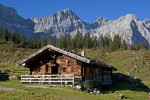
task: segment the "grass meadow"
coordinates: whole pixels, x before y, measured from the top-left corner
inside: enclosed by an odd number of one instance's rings
[[[20,80],[5,80],[7,81],[2,81],[0,82],[0,86],[16,89],[14,90],[0,90],[0,99],[3,100],[121,100],[117,98],[120,96],[118,95],[124,95],[124,99],[127,100],[146,100],[148,99],[148,95],[150,84],[150,82],[145,81],[145,86],[143,87],[137,87],[133,85],[131,85],[127,83],[118,83],[100,92],[102,92],[102,93],[98,95],[88,93],[85,91],[78,90],[72,87],[63,87],[61,86],[51,87],[47,85],[32,84],[23,84],[18,81]]]

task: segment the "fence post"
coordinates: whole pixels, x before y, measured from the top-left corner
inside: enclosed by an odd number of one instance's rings
[[[62,84],[62,73],[60,77],[61,77],[61,86]]]
[[[31,75],[29,75],[30,80],[29,78],[30,81],[30,85],[31,83]]]
[[[73,87],[74,85],[74,73],[73,75]]]
[[[48,76],[49,80],[49,84],[51,85],[51,75]]]

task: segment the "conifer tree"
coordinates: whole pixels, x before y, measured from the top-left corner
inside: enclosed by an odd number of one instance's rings
[[[71,50],[72,48],[72,42],[70,34],[67,36],[67,50]]]
[[[106,51],[110,51],[111,41],[112,43],[111,39],[105,36],[104,39],[104,50]]]
[[[67,42],[66,37],[61,35],[59,39],[58,38],[57,47],[62,48],[67,48]]]
[[[101,49],[105,48],[104,47],[104,38],[102,34],[101,34],[98,39],[98,47]]]
[[[75,44],[76,48],[82,48],[83,41],[83,37],[82,32],[81,34],[78,30],[77,33],[75,37]]]
[[[55,47],[54,37],[50,36],[49,36],[46,41],[47,41],[47,44],[54,45]]]
[[[91,48],[92,46],[90,34],[89,32],[84,35],[83,43],[83,47],[86,48]]]
[[[115,51],[121,47],[121,40],[119,36],[120,35],[115,35],[112,42],[111,47],[111,51]]]
[[[123,40],[122,44],[122,48],[123,50],[127,50],[128,48],[128,47],[125,40]]]
[[[26,41],[24,36],[21,36],[20,39],[20,46],[24,48],[25,48],[26,44]]]
[[[95,48],[98,46],[97,37],[95,36],[93,40],[93,44],[92,47]]]
[[[74,38],[72,38],[71,43],[71,50],[75,50],[76,48],[75,42]]]

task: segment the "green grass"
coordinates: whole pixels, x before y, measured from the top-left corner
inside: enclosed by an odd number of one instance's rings
[[[128,50],[124,51],[117,51],[112,53],[108,55],[107,56],[107,60],[108,58],[107,63],[108,63],[114,66],[119,70],[117,71],[126,75],[133,76],[137,77],[143,80],[150,80],[150,77],[146,77],[149,76],[150,76],[149,69],[150,71],[150,50],[145,50],[137,51]]]
[[[9,64],[5,63],[0,63],[0,70],[3,71],[10,70],[8,71],[19,70],[30,70],[28,68],[21,66],[17,66],[13,63]]]
[[[17,48],[17,46],[13,44],[4,44],[0,45],[0,63],[7,63],[5,64],[16,63],[18,61],[31,54],[35,51],[36,51],[36,49],[32,49],[22,48]]]
[[[15,80],[9,80],[11,81],[6,80],[0,81],[0,86],[10,87],[26,91],[27,92],[19,91],[6,91],[0,90],[0,100],[52,100],[116,100],[116,98],[120,95],[117,93],[123,94],[126,98],[126,100],[147,100],[148,94],[149,91],[150,93],[150,76],[149,78],[150,74],[149,72],[150,68],[150,50],[146,50],[134,51],[132,50],[118,51],[110,53],[106,53],[100,50],[96,49],[84,49],[85,53],[86,51],[86,56],[93,59],[105,62],[105,63],[110,64],[116,67],[119,70],[116,72],[119,72],[129,76],[134,76],[140,78],[145,85],[145,87],[137,87],[133,85],[126,83],[119,83],[111,87],[105,91],[103,91],[103,94],[97,95],[91,94],[84,92],[68,87],[55,87],[43,88],[35,87],[37,88],[31,87],[26,87],[30,85],[31,84],[21,84],[19,81]],[[14,70],[28,70],[28,68],[25,68],[21,66],[15,66],[16,62],[33,53],[36,49],[17,48],[17,46],[12,44],[2,44],[4,45],[0,45],[0,71],[4,72],[8,70],[10,71],[9,75],[14,73],[11,72]],[[20,72],[22,73],[18,73],[16,74],[20,75],[25,73]],[[32,86],[40,86],[35,84]],[[81,51],[80,49],[78,53]]]
[[[107,88],[104,92],[103,90],[103,94],[98,95],[90,94],[89,93],[80,91],[70,87],[63,87],[59,86],[55,87],[49,87],[45,88],[39,87],[38,86],[41,86],[36,84],[32,85],[33,86],[37,86],[38,87],[28,87],[26,86],[31,86],[30,84],[22,84],[18,81],[16,80],[12,80],[14,81],[10,81],[0,82],[0,86],[10,87],[21,90],[25,90],[23,91],[6,91],[0,90],[0,94],[1,100],[116,100],[116,98],[120,95],[117,93],[123,94],[126,98],[126,100],[132,99],[133,100],[146,100],[148,96],[148,93],[149,89],[145,87],[143,88],[133,86],[135,85],[130,85],[126,83],[123,83],[117,84],[108,89]],[[147,84],[150,84],[150,82],[147,82]]]

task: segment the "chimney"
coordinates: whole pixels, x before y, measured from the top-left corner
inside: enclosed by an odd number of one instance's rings
[[[84,57],[85,57],[85,51],[81,51],[81,56]]]

